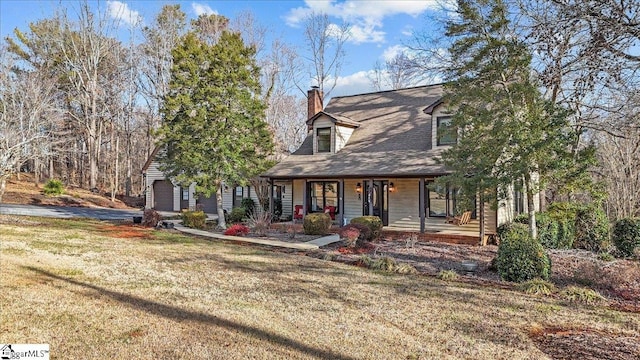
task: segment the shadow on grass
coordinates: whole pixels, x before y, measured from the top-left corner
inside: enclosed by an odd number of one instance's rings
[[[185,310],[180,308],[148,300],[143,298],[109,290],[101,287],[64,277],[55,274],[45,270],[30,266],[25,266],[24,268],[51,279],[62,281],[93,290],[116,301],[124,304],[130,307],[144,311],[148,313],[175,320],[184,320],[207,324],[238,331],[256,338],[274,343],[308,355],[330,359],[339,359],[350,360],[354,358],[331,351],[310,346],[278,334],[217,317],[206,313]]]

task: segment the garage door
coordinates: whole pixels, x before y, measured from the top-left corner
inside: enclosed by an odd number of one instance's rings
[[[196,205],[198,209],[201,209],[206,213],[214,214],[217,213],[217,206],[216,195],[215,193],[210,197],[206,197],[203,195],[198,196],[197,200],[196,201]]]
[[[171,182],[167,180],[158,180],[153,183],[154,199],[154,209],[158,211],[174,211],[173,206],[173,186]]]

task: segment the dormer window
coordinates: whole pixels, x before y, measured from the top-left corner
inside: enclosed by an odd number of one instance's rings
[[[325,128],[317,128],[316,132],[317,150],[318,153],[325,152],[331,152],[331,130],[330,126]]]
[[[452,119],[449,115],[448,117],[437,117],[437,146],[449,145],[454,145],[457,141],[457,133],[456,129],[452,126]]]

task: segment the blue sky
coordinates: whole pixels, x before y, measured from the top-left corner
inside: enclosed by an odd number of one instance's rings
[[[120,0],[122,1],[89,1],[94,11],[101,9],[112,18],[119,21],[121,38],[128,36],[129,24],[140,19],[143,23],[150,23],[163,5],[178,3],[189,18],[194,18],[203,13],[216,13],[231,18],[241,11],[248,10],[252,11],[260,23],[268,28],[270,36],[280,36],[290,45],[303,47],[300,21],[312,11],[322,11],[329,15],[332,22],[338,23],[344,21],[351,25],[350,39],[345,49],[346,54],[345,63],[337,86],[332,95],[345,95],[371,91],[370,83],[366,73],[371,70],[377,60],[383,61],[401,51],[404,45],[412,40],[413,32],[427,30],[430,15],[439,9],[441,0],[432,0],[420,1],[416,0],[402,1],[398,0],[292,1],[164,1]],[[28,30],[28,23],[52,16],[56,8],[67,7],[70,17],[77,13],[80,2],[73,0],[48,0],[36,1],[14,0],[0,0],[0,34],[3,39],[12,34],[14,28]]]

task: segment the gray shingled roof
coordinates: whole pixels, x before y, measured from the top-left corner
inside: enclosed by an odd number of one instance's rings
[[[431,117],[422,111],[442,98],[442,85],[431,85],[412,88],[332,98],[324,112],[334,116],[345,117],[360,124],[354,131],[345,147],[335,154],[313,154],[313,136],[311,132],[298,150],[262,175],[274,178],[308,178],[359,177],[386,176],[390,177],[440,175],[445,173],[444,167],[436,163],[434,157],[441,153],[441,149],[433,150],[431,142]]]

